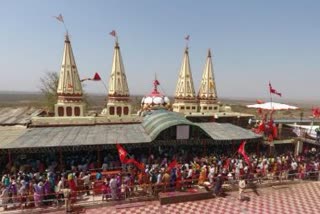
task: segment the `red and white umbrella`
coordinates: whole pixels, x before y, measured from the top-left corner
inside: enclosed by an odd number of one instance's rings
[[[267,103],[255,104],[247,105],[248,108],[254,108],[268,110],[295,110],[299,109],[298,107],[285,104],[273,102],[265,102]]]

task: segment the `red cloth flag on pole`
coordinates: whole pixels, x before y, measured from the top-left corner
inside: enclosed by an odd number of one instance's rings
[[[114,37],[116,37],[116,31],[114,30],[112,30],[109,34]]]
[[[190,35],[187,35],[185,38],[185,40],[189,41],[190,37]]]
[[[59,21],[63,23],[64,23],[64,20],[62,14],[59,14],[59,16],[54,16],[54,18],[55,18]]]
[[[144,166],[143,163],[140,163],[134,159],[133,158],[129,158],[127,157],[128,155],[127,151],[119,144],[116,144],[116,145],[118,152],[121,163],[126,164],[132,163],[138,168],[142,171],[144,170]]]
[[[239,147],[238,149],[238,153],[240,153],[243,157],[246,163],[250,166],[250,161],[248,156],[247,155],[245,151],[245,147],[246,141],[243,141]]]
[[[132,158],[133,161],[132,162],[136,167],[142,171],[146,170],[145,169],[144,164],[137,161],[133,159]]]
[[[100,81],[101,79],[100,75],[97,73],[95,73],[94,77],[91,79],[94,81]]]
[[[283,95],[275,89],[271,87],[273,86],[271,84],[269,81],[269,89],[270,93],[276,94],[277,95],[281,97]]]
[[[127,163],[129,159],[127,157],[128,153],[126,151],[120,144],[116,144],[119,156],[121,163]]]

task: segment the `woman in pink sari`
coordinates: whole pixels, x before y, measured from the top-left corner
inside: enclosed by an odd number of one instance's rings
[[[33,186],[34,194],[34,201],[35,207],[39,207],[41,205],[43,198],[43,184],[41,180],[37,185],[36,182]]]

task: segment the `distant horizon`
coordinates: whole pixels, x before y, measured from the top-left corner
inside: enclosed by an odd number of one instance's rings
[[[250,101],[254,102],[257,100],[262,100],[265,102],[270,102],[270,97],[261,97],[257,98],[251,97],[235,96],[231,96],[227,97],[223,96],[224,97],[218,97],[218,101],[221,100],[240,101]],[[313,98],[307,99],[299,99],[279,98],[273,96],[273,101],[276,102],[282,103],[291,102],[301,102],[305,101],[310,102],[315,102],[315,105],[320,105],[320,100],[312,99]],[[0,91],[0,95],[21,95],[25,94],[34,95],[42,95],[41,91]],[[98,96],[107,96],[107,94],[100,93],[96,92],[84,92],[89,95]],[[142,97],[144,96],[148,96],[148,92],[147,94],[130,94],[130,96],[138,96]],[[175,96],[173,95],[165,95],[172,98]]]

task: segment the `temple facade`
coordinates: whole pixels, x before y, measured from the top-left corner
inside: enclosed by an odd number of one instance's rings
[[[132,112],[133,107],[131,103],[128,82],[117,36],[115,38],[113,58],[108,87],[107,101],[101,113],[86,111],[86,103],[83,96],[82,81],[79,76],[68,33],[65,37],[63,57],[57,90],[58,99],[55,105],[55,117],[32,117],[32,126],[71,125],[117,124],[124,124],[141,123],[144,119],[143,117],[156,110],[162,110],[176,112],[192,122],[228,122],[239,125],[247,121],[248,118],[254,116],[231,111],[230,107],[219,103],[217,93],[211,51],[208,49],[205,65],[203,71],[198,93],[196,93],[194,85],[189,56],[189,49],[187,45],[184,51],[180,69],[173,102],[170,101],[167,95],[159,91],[160,83],[156,77],[153,82],[153,89],[151,93],[143,97],[137,112]]]

